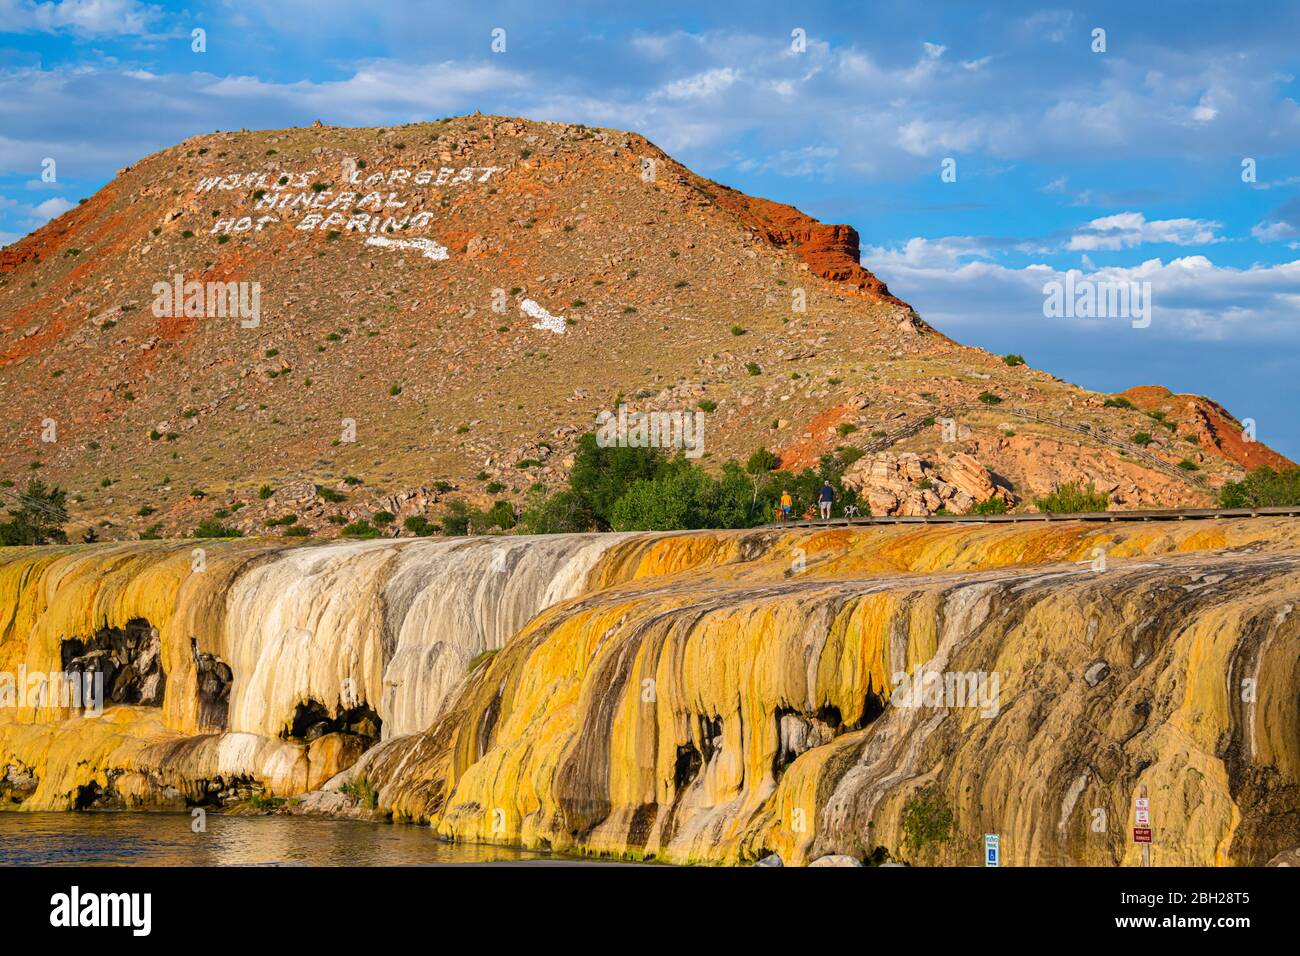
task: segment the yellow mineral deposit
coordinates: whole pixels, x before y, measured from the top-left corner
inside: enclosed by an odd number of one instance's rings
[[[280,796],[292,812],[347,812],[362,790],[396,820],[427,823],[445,838],[677,862],[742,863],[774,853],[794,865],[828,854],[946,864],[978,863],[983,832],[999,832],[1007,864],[1136,864],[1127,818],[1140,786],[1151,793],[1155,864],[1260,864],[1300,843],[1300,614],[1300,527],[1278,520],[814,529],[388,540],[294,547],[248,539],[0,549],[0,806],[24,811],[107,806],[147,809]],[[101,673],[108,698],[102,715],[19,685],[19,676]]]

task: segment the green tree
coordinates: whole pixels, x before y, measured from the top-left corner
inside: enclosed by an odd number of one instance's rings
[[[531,492],[520,520],[520,529],[528,533],[542,534],[588,532],[596,528],[596,518],[589,504],[582,496],[568,489],[548,495],[541,491]]]
[[[16,496],[19,506],[8,511],[13,521],[0,523],[0,545],[39,545],[53,543],[67,544],[67,536],[63,526],[67,520],[66,492],[56,487],[47,488],[43,481],[29,479],[26,490]]]
[[[599,447],[594,433],[587,433],[580,438],[569,480],[571,490],[587,504],[599,528],[606,531],[612,526],[610,521],[614,505],[637,481],[653,479],[661,474],[666,460],[658,449],[637,447]]]
[[[1266,465],[1249,473],[1242,482],[1226,482],[1219,492],[1219,506],[1229,508],[1264,507],[1282,507],[1300,505],[1300,467],[1294,467],[1278,471]]]
[[[775,470],[780,464],[778,456],[765,448],[760,448],[751,454],[744,469],[751,474],[761,474]]]
[[[475,531],[497,528],[504,530],[509,530],[515,526],[516,520],[512,504],[507,500],[498,500],[487,511],[475,510],[472,517],[472,525]]]
[[[470,507],[463,499],[453,499],[448,501],[441,522],[444,533],[449,536],[462,536],[467,534],[469,523],[472,516]]]
[[[675,469],[661,478],[637,480],[615,503],[610,514],[610,522],[615,531],[642,530],[673,530],[706,527],[705,517],[716,494],[715,483],[704,472],[688,467]]]
[[[831,481],[838,506],[857,500],[854,492],[842,485],[842,474],[859,455],[856,449],[844,448],[839,454],[822,456],[817,469],[808,468],[797,474],[769,470],[779,464],[777,457],[763,448],[752,454],[743,468],[736,461],[727,461],[716,478],[683,454],[670,458],[654,448],[599,448],[592,434],[581,438],[568,489],[550,495],[534,490],[519,522],[520,529],[534,534],[598,530],[666,530],[751,527],[769,522],[782,489],[789,487],[803,509],[812,506],[824,481]]]

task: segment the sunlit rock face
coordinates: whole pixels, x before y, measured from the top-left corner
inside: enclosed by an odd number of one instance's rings
[[[229,590],[223,636],[235,678],[230,703],[231,729],[271,735],[279,732],[298,701],[311,698],[334,710],[366,701],[380,712],[385,737],[422,731],[436,717],[449,691],[464,678],[468,664],[479,654],[498,648],[541,609],[583,588],[589,568],[618,537],[558,536],[538,539],[484,538],[441,541],[366,542],[282,551],[270,560],[253,562]]]
[[[346,812],[361,783],[395,819],[430,823],[443,837],[684,862],[740,863],[777,853],[789,865],[832,855],[951,864],[978,863],[984,833],[999,833],[1008,864],[1133,864],[1133,799],[1145,785],[1151,801],[1155,864],[1262,864],[1300,844],[1300,527],[1284,518],[1249,521],[838,529],[385,541],[293,547],[247,540],[213,544],[196,558],[192,542],[0,550],[0,672],[57,670],[65,643],[140,621],[158,631],[162,706],[133,699],[96,717],[46,701],[0,708],[0,805],[14,807],[225,805],[251,792],[301,799],[302,811]],[[147,653],[127,688],[153,686]]]
[[[132,730],[113,733],[69,721],[84,712],[56,694],[15,693],[7,706],[0,682],[0,737],[21,735],[27,746],[63,755],[108,746],[91,760],[101,778],[40,787],[22,805],[44,809],[74,803],[79,786],[110,787],[105,777],[127,750],[125,764],[155,775],[161,789],[184,787],[185,780],[248,777],[261,780],[267,792],[285,796],[310,789],[347,766],[374,740],[426,729],[476,657],[499,647],[539,610],[582,589],[593,564],[621,535],[378,541],[290,549],[266,542],[170,543],[0,550],[0,672],[13,676],[106,673],[105,703],[151,704],[160,714],[133,718]],[[158,732],[208,741],[220,759],[200,749],[163,753],[133,749]],[[358,739],[335,747],[327,743],[337,732]],[[71,749],[52,739],[57,729],[72,739]]]

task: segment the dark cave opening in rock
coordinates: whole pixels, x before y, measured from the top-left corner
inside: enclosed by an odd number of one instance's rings
[[[186,807],[199,807],[219,809],[263,796],[265,792],[264,786],[250,775],[234,774],[227,777],[220,776],[192,782],[183,796]]]
[[[84,785],[79,786],[74,797],[73,808],[78,811],[97,809],[121,809],[122,801],[110,782],[106,788],[101,788],[98,782],[93,781]]]
[[[711,717],[700,715],[698,719],[700,738],[700,751],[704,763],[710,762],[722,746],[722,716]]]
[[[207,732],[220,732],[228,729],[229,697],[233,680],[233,672],[229,665],[212,654],[199,652],[197,648],[197,641],[191,639],[191,646],[196,672],[196,683],[199,703],[198,724]]]
[[[816,719],[829,727],[833,730],[837,730],[841,727],[842,721],[842,716],[840,710],[833,705],[827,704],[820,707],[816,714]]]
[[[869,866],[880,866],[886,863],[891,862],[892,858],[888,849],[881,845],[877,845],[864,859],[864,863]]]
[[[501,701],[501,695],[498,691],[485,709],[481,719],[477,741],[477,756],[480,760],[486,753],[492,739],[492,735],[499,717]]]
[[[104,704],[129,704],[158,707],[162,705],[166,684],[166,676],[162,667],[161,642],[158,630],[144,618],[133,618],[122,628],[104,627],[88,638],[66,638],[60,644],[61,667],[65,675],[102,676]]]
[[[677,751],[674,774],[675,788],[680,791],[690,784],[697,776],[704,763],[700,753],[693,743],[677,746]]]
[[[282,736],[310,742],[328,734],[337,733],[351,734],[361,739],[364,750],[381,740],[382,721],[376,711],[363,701],[352,707],[340,707],[333,716],[321,701],[310,698],[298,703]]]
[[[12,806],[20,804],[34,794],[40,782],[33,770],[20,762],[0,765],[0,806]]]
[[[886,706],[882,695],[869,690],[865,698],[862,716],[853,729],[861,729],[869,725],[883,714]]]
[[[773,761],[773,774],[778,780],[800,754],[830,742],[844,730],[839,709],[830,705],[824,705],[815,713],[810,715],[792,708],[778,708],[775,715],[778,745]]]

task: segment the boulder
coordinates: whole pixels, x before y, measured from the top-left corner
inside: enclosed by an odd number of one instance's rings
[[[832,854],[820,857],[809,864],[810,867],[863,867],[862,862],[851,856],[842,854]]]
[[[995,496],[998,490],[985,468],[975,459],[967,453],[958,453],[952,457],[943,470],[944,480],[976,502],[983,501]]]
[[[942,509],[955,514],[968,513],[981,501],[995,497],[1012,505],[1016,500],[1009,490],[996,484],[983,466],[969,454],[959,453],[941,466],[932,464],[913,453],[895,453],[886,451],[858,460],[844,475],[843,482],[866,499],[871,514],[879,516],[929,516]]]
[[[1282,851],[1270,859],[1266,865],[1270,867],[1295,867],[1300,866],[1300,847],[1295,847]]]

